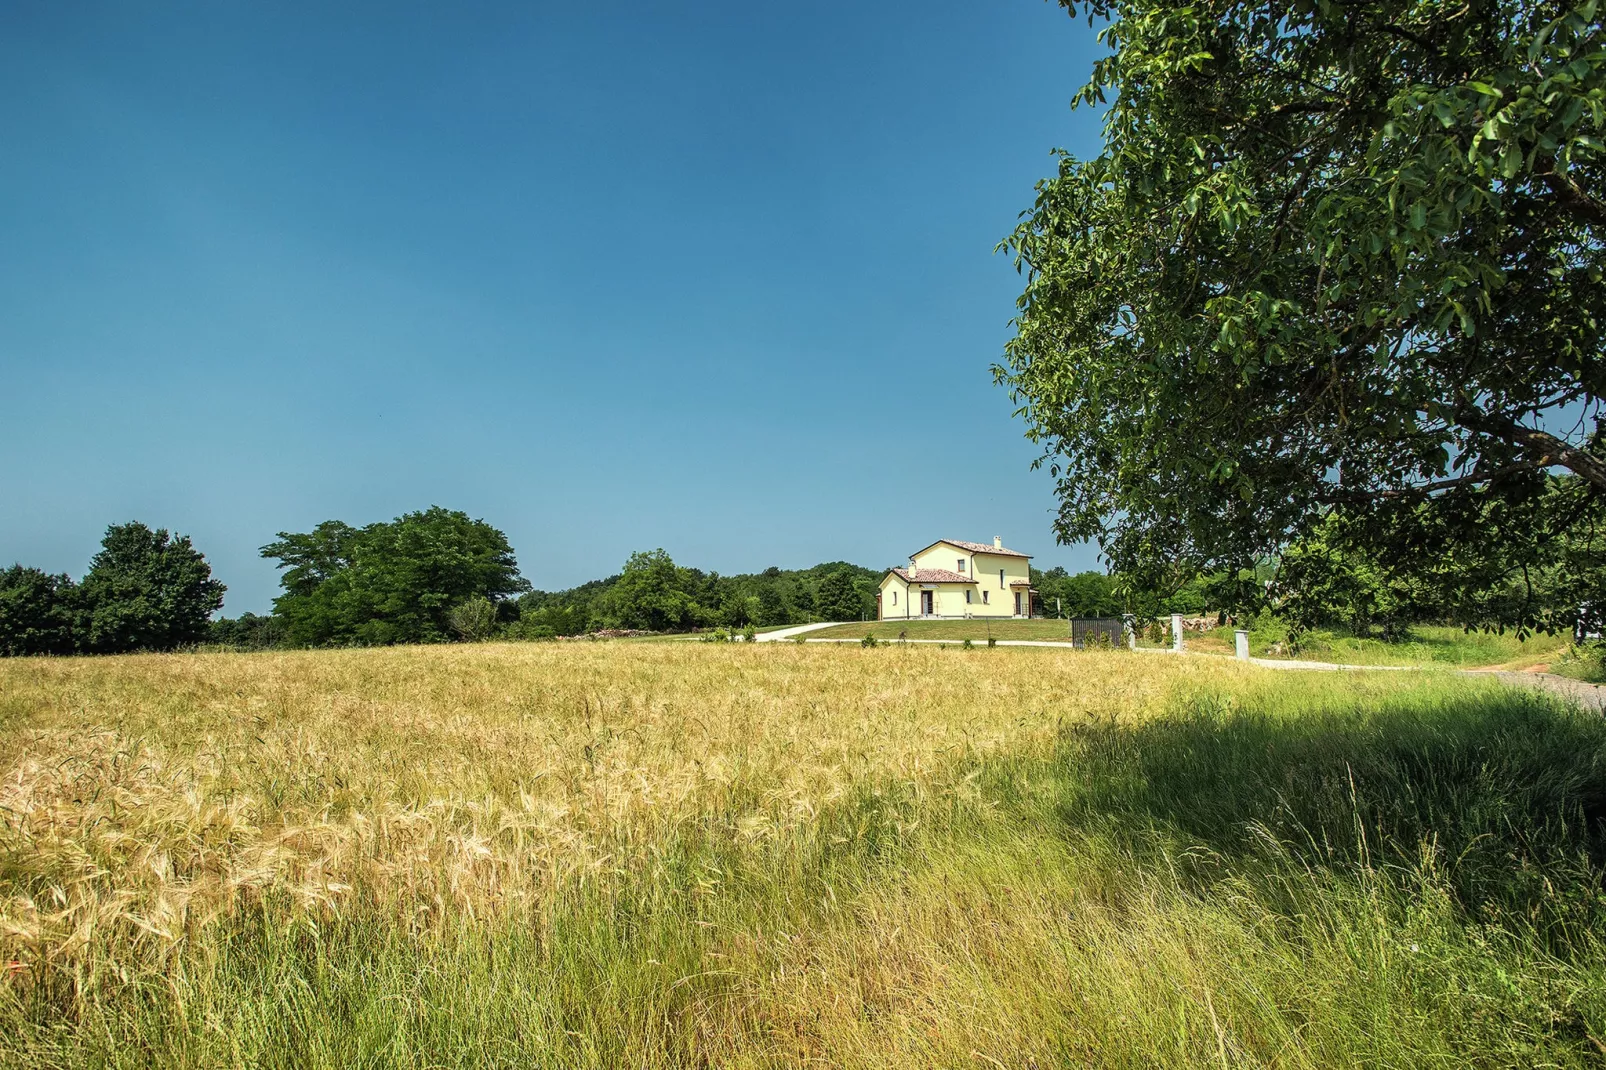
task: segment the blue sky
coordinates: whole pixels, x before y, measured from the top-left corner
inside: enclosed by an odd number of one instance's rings
[[[1098,49],[1090,28],[1041,0],[917,3],[469,5],[60,4],[21,1],[0,14],[0,559],[81,575],[107,524],[135,518],[192,535],[229,589],[226,612],[268,609],[278,575],[255,551],[275,535],[334,517],[361,524],[438,503],[487,519],[508,533],[528,579],[548,590],[614,572],[632,549],[663,546],[680,562],[729,573],[842,559],[884,567],[938,537],[1003,538],[1048,566],[1097,567],[1092,549],[1053,546],[1051,484],[988,370],[1006,339],[1019,279],[995,247],[1052,166],[1051,147],[1096,152],[1097,117],[1067,107]]]

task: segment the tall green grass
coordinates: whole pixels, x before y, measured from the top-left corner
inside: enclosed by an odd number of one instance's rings
[[[549,899],[477,919],[460,908],[359,895],[321,912],[268,896],[175,946],[163,969],[120,973],[116,961],[33,987],[0,988],[0,1063],[47,1066],[979,1066],[1602,1066],[1606,1046],[1606,722],[1536,695],[1451,679],[1269,677],[1248,673],[1183,683],[1151,717],[1094,717],[1068,707],[1052,747],[972,754],[936,784],[902,777],[860,781],[807,822],[764,837],[743,826],[763,789],[728,791],[719,805],[650,835],[621,835],[607,864],[566,881]],[[853,650],[809,651],[819,658],[902,656]]]
[[[1290,646],[1287,628],[1275,620],[1263,619],[1253,622],[1250,630],[1251,652],[1256,656],[1265,656],[1275,648],[1295,658],[1361,665],[1435,665],[1461,667],[1510,666],[1517,668],[1563,657],[1569,649],[1570,637],[1563,635],[1534,634],[1524,639],[1511,632],[1501,634],[1443,625],[1413,625],[1400,637],[1388,640],[1373,636],[1359,636],[1331,629],[1313,629],[1300,635],[1297,646]],[[1210,634],[1224,650],[1231,648],[1231,629],[1220,629]]]

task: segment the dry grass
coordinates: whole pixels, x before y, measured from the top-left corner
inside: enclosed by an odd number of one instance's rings
[[[670,644],[518,644],[360,651],[0,661],[0,954],[12,964],[0,995],[0,1057],[44,1065],[802,1065],[1325,1065],[1364,1058],[1463,1058],[1473,1045],[1585,1065],[1606,1010],[1581,994],[1602,980],[1598,905],[1587,898],[1596,832],[1574,829],[1575,795],[1601,789],[1601,737],[1555,708],[1478,683],[1369,677],[1288,680],[1228,662],[1053,651]],[[1584,756],[1521,849],[1559,901],[1465,889],[1486,833],[1448,817],[1488,794],[1455,778],[1402,786],[1386,753],[1371,784],[1366,757],[1397,736],[1435,756],[1463,730],[1493,734],[1525,716],[1521,737],[1558,740],[1510,778]],[[1393,843],[1387,866],[1366,855],[1369,797],[1418,796],[1444,827],[1379,810]],[[1478,1018],[1484,983],[1499,975],[1518,1014]],[[1245,716],[1276,726],[1257,736],[1234,729]],[[1490,873],[1516,864],[1501,840]],[[1287,792],[1323,805],[1278,804]]]
[[[1064,663],[986,664],[916,652],[871,658],[787,649],[674,649],[524,644],[303,653],[6,661],[0,758],[7,877],[14,891],[0,914],[1,954],[49,969],[75,964],[105,942],[154,952],[272,888],[307,909],[332,905],[358,894],[428,917],[455,910],[474,918],[540,896],[577,875],[604,870],[621,850],[665,837],[678,824],[717,814],[753,841],[795,828],[864,782],[924,785],[981,754],[1049,743],[1071,675]],[[1111,663],[1076,665],[1077,713],[1140,712],[1171,682],[1160,672],[1135,689]]]

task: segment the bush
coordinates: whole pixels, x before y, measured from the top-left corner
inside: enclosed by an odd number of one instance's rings
[[[468,642],[482,641],[490,636],[495,629],[497,612],[494,604],[486,597],[473,597],[460,602],[449,611],[447,616],[448,624],[454,633],[462,640]]]
[[[963,641],[962,648],[966,650],[973,649],[973,641],[968,638]]]
[[[723,627],[719,627],[703,634],[701,638],[703,642],[722,643],[731,641],[731,634],[729,630]]]
[[[1552,666],[1551,671],[1575,679],[1592,683],[1606,683],[1606,640],[1590,640],[1570,647]]]
[[[756,630],[753,624],[749,623],[742,628],[741,637],[743,641],[749,643],[756,642]]]
[[[996,647],[997,643],[996,637],[989,636],[987,639],[987,644],[989,648]]]
[[[873,635],[865,635],[861,641],[861,647],[868,648],[875,648],[879,643]]]

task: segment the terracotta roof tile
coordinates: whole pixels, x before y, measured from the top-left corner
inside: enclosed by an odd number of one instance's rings
[[[972,583],[976,582],[973,578],[964,574],[936,568],[919,568],[912,582],[906,568],[892,568],[890,572],[906,582],[955,583]]]
[[[1027,558],[1032,556],[1021,552],[1006,548],[996,547],[991,544],[978,543],[960,540],[944,539],[941,542],[956,546],[974,553],[980,553]]]

